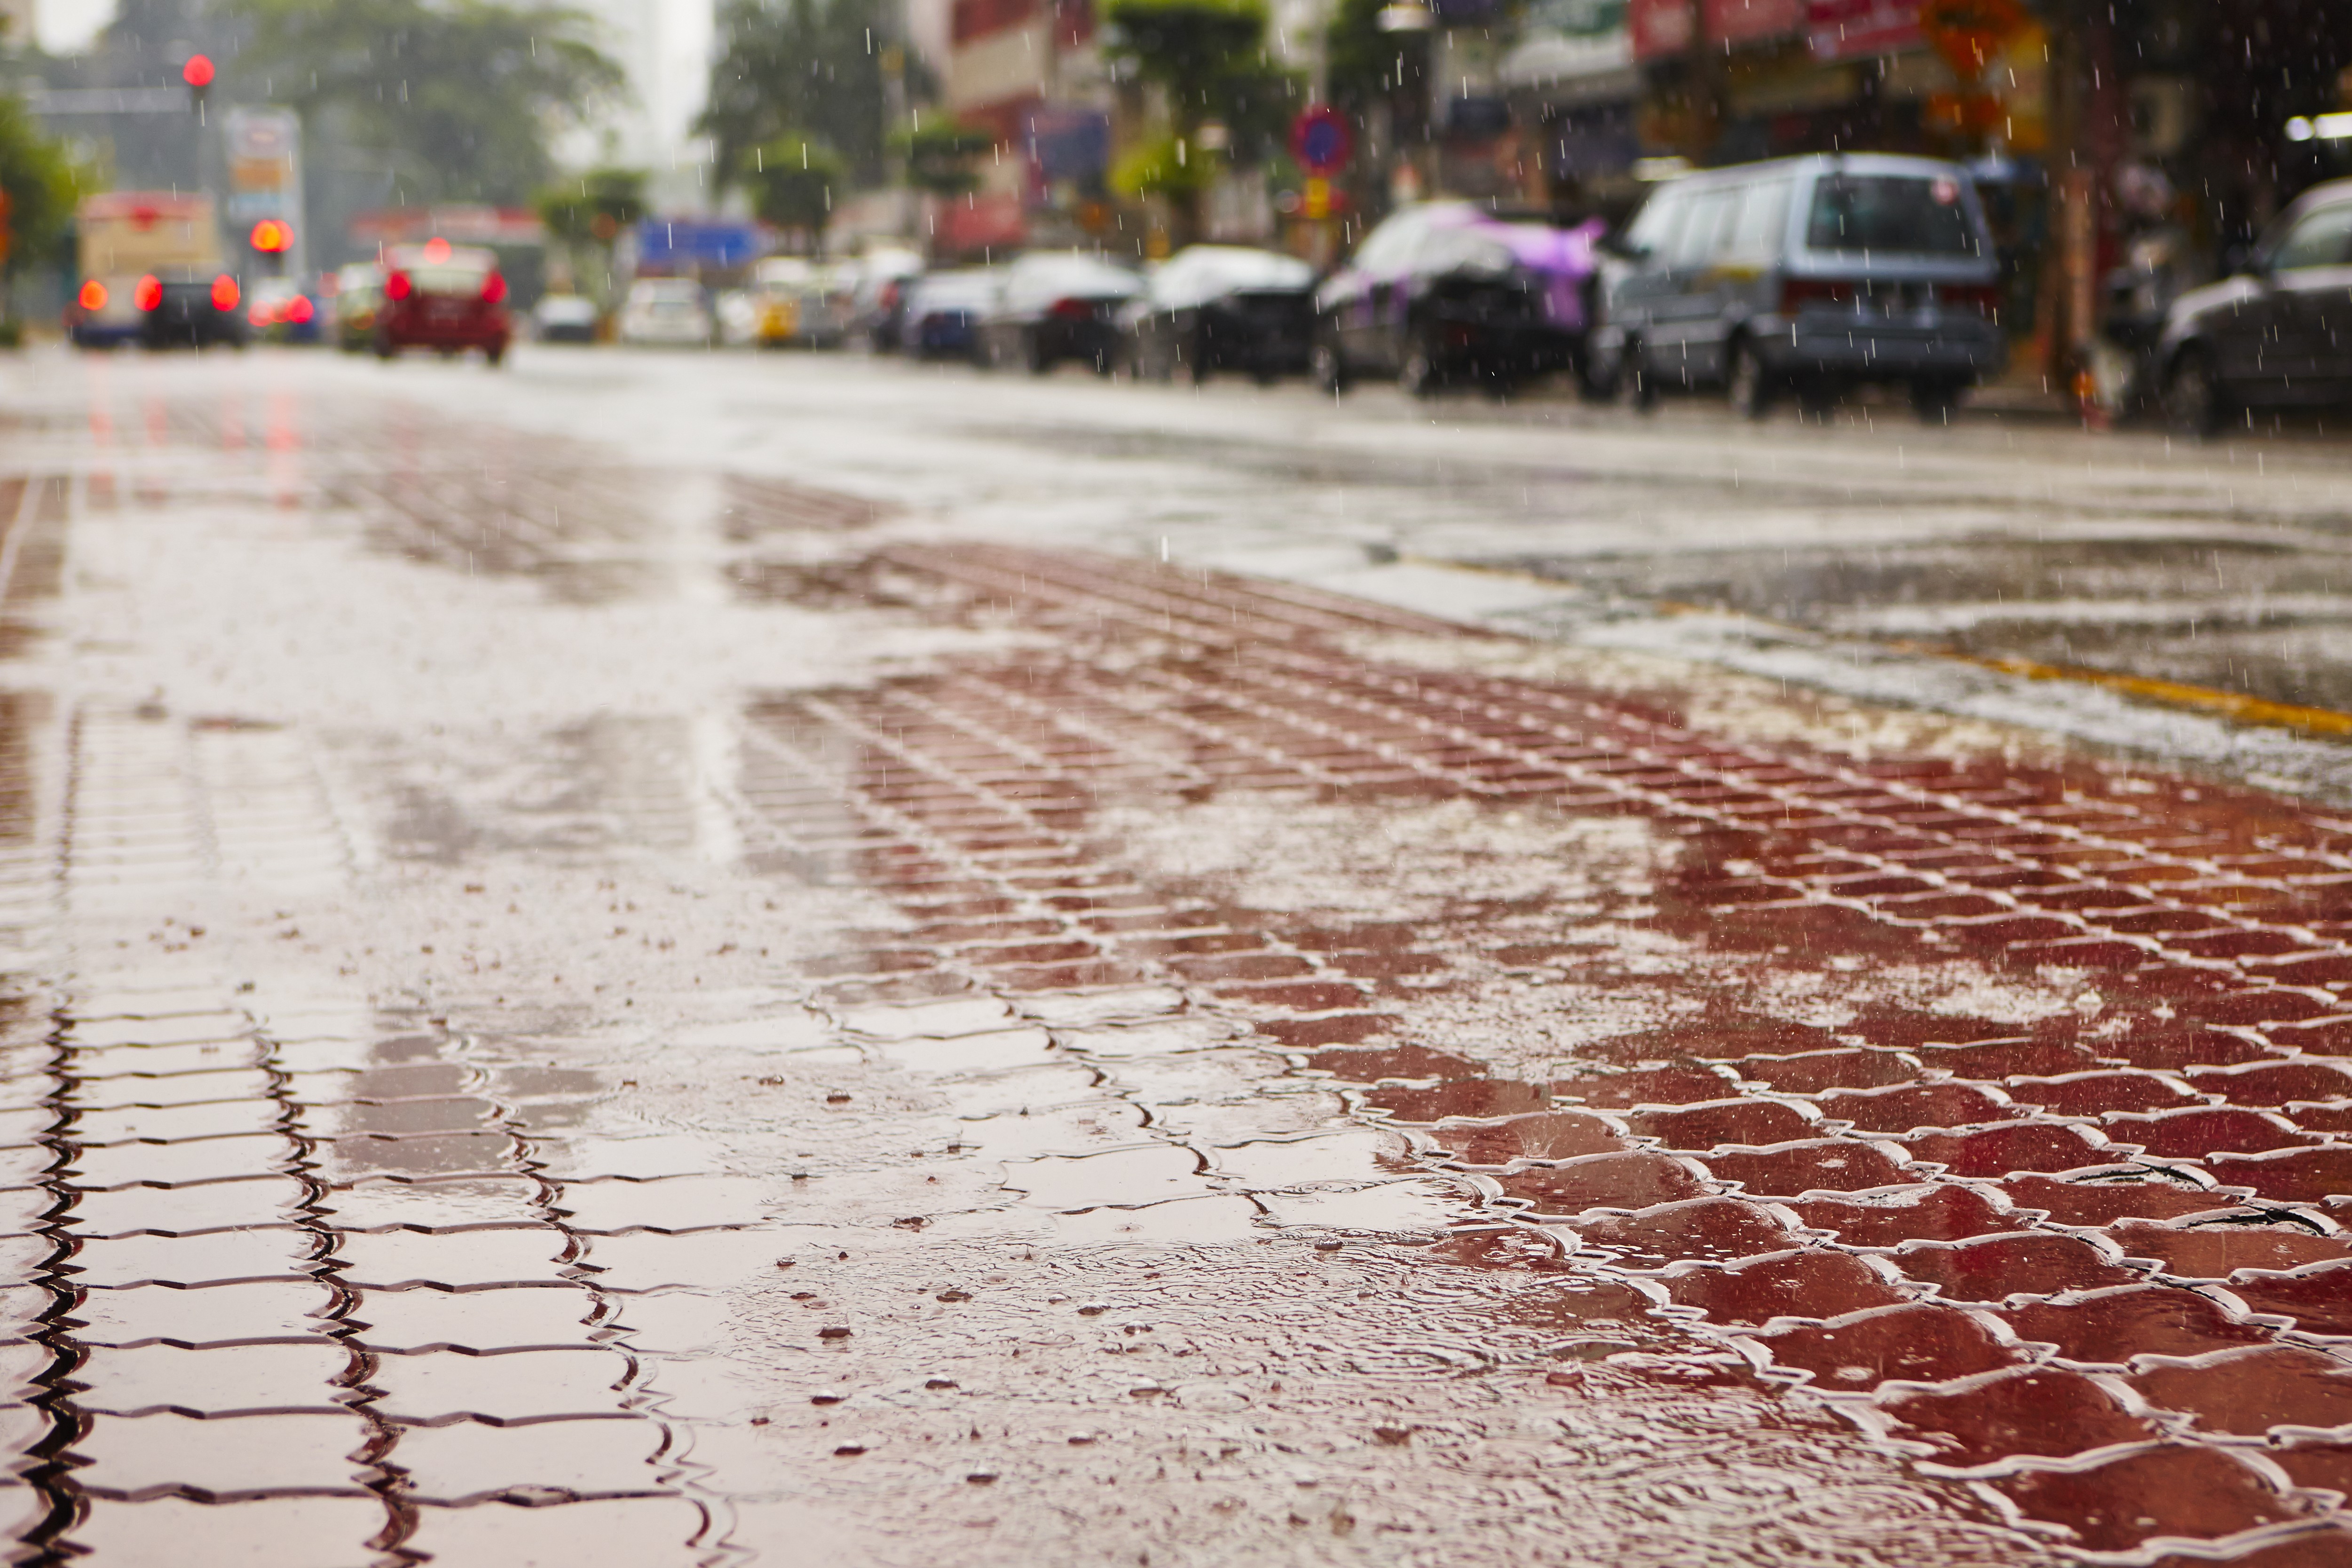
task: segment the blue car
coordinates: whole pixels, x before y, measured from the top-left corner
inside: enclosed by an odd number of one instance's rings
[[[1001,288],[1001,277],[996,269],[981,268],[928,274],[914,282],[902,329],[907,351],[919,360],[971,359],[977,354],[977,326],[994,305]]]

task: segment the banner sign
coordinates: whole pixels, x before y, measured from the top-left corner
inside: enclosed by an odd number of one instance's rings
[[[1920,15],[1920,0],[1809,0],[1807,26],[1811,51],[1818,59],[1835,61],[1901,52],[1921,47],[1924,42]]]

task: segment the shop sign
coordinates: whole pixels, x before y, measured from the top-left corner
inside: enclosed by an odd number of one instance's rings
[[[1793,36],[1804,30],[1808,18],[1807,0],[1705,0],[1706,35],[1710,41],[1739,45]]]
[[[1920,0],[1920,29],[1928,42],[1964,80],[1979,76],[2003,47],[2031,23],[2017,0]]]
[[[1894,53],[1920,47],[1924,41],[1920,22],[1921,0],[1809,0],[1807,26],[1811,49],[1817,59],[1842,60]]]
[[[1688,52],[1696,39],[1697,19],[1696,0],[1632,0],[1628,12],[1628,26],[1634,58],[1640,62]]]

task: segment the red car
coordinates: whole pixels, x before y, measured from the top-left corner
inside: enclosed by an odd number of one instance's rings
[[[373,346],[377,357],[389,360],[406,348],[427,348],[446,355],[479,349],[492,366],[501,361],[511,335],[507,284],[488,249],[454,246],[436,237],[420,246],[390,247],[384,257],[383,301],[374,325]]]

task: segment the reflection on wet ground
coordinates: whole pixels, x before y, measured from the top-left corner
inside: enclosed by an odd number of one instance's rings
[[[1267,1219],[1364,1236],[1503,1220],[1493,1246],[1594,1292],[1599,1357],[1654,1356],[1660,1325],[1737,1353],[1724,1375],[1801,1386],[1933,1473],[1967,1478],[2020,1523],[2055,1526],[2095,1551],[2160,1550],[2166,1537],[2262,1541],[2327,1509],[2242,1438],[2316,1463],[2352,1416],[2347,1291],[2345,1030],[2351,846],[2326,819],[2114,768],[2045,769],[1736,745],[1682,728],[1664,705],[1341,656],[1331,644],[1376,617],[1343,603],[1024,551],[897,550],[963,594],[965,614],[1013,616],[1060,637],[1056,655],[773,704],[761,712],[750,798],[817,850],[858,841],[856,861],[917,923],[835,977],[827,994],[856,1003],[1171,985],[1213,1015],[1244,1019],[1401,1145],[1338,1134],[1249,1142],[1230,1172]],[[1176,1206],[1227,1172],[1228,1150],[1194,1144],[1099,1155],[1010,1185],[1061,1205]],[[2279,1263],[2200,1275],[2169,1248],[2225,1237]],[[1480,808],[1416,833],[1417,802],[1452,799]]]
[[[1574,581],[1602,595],[1726,610],[1827,632],[1924,644],[1978,656],[2011,657],[2200,684],[2293,705],[2352,709],[2352,557],[2335,536],[2310,529],[2214,532],[2170,524],[2157,528],[2108,528],[2111,537],[1983,538],[1914,543],[1699,549],[1660,555],[1612,554],[1520,559],[1508,565]]]
[[[482,747],[480,789],[417,788],[430,738],[183,717],[163,702],[0,703],[0,931],[22,933],[0,1035],[11,1210],[12,1530],[41,1549],[134,1563],[183,1538],[264,1562],[1545,1562],[2016,1564],[2087,1552],[2121,1563],[2341,1562],[2351,1472],[2352,841],[2340,822],[2272,798],[1963,743],[1895,751],[1696,728],[1675,691],[1633,694],[1483,667],[1459,628],[1308,591],[1053,552],[893,542],[870,507],[761,480],[673,487],[488,430],[433,472],[384,459],[384,417],[293,424],[157,400],[158,441],[299,454],[290,507],[446,576],[653,563],[628,591],[728,594],[1011,636],[865,685],[819,684],[791,664],[738,714],[579,714]]]

